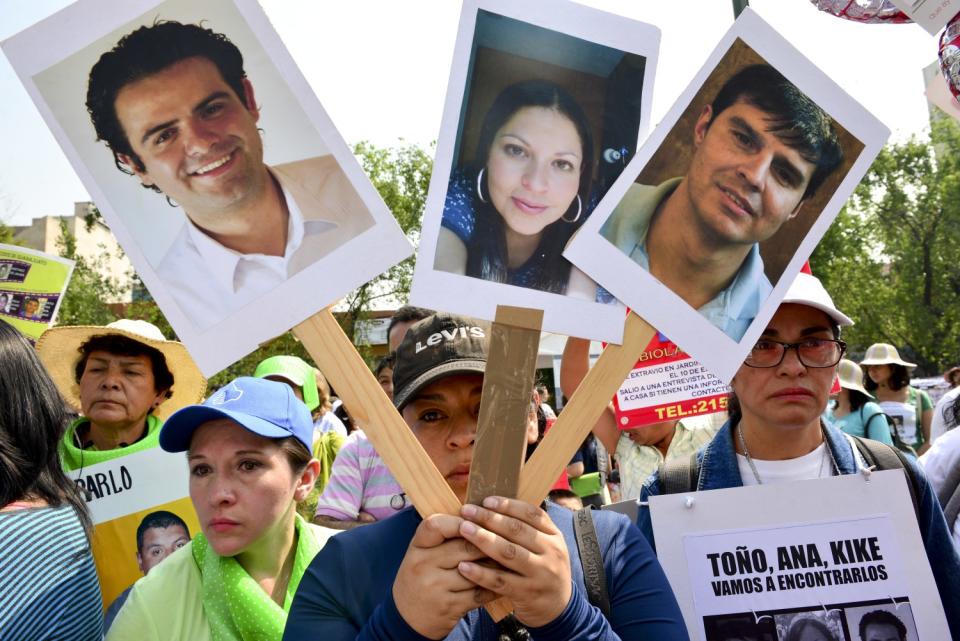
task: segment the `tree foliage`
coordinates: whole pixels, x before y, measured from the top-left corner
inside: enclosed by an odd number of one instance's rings
[[[360,142],[354,150],[364,170],[414,247],[419,243],[422,216],[432,170],[432,159],[427,150],[413,144],[406,143],[394,148],[378,148],[367,142]],[[344,318],[345,332],[353,338],[353,322],[365,317],[365,313],[377,300],[393,300],[402,305],[408,298],[413,274],[414,258],[411,256],[349,294],[345,299],[346,307]]]
[[[105,325],[117,319],[105,300],[118,300],[122,292],[121,284],[117,278],[109,276],[105,266],[109,257],[105,252],[92,261],[77,253],[76,238],[69,230],[65,221],[60,219],[60,237],[57,243],[60,255],[75,262],[74,270],[58,312],[57,325]]]
[[[838,305],[858,323],[845,335],[855,354],[875,342],[893,342],[920,365],[920,373],[935,374],[956,363],[960,355],[960,221],[960,128],[950,119],[933,122],[929,140],[916,138],[886,146],[810,259],[814,272],[823,279]]]

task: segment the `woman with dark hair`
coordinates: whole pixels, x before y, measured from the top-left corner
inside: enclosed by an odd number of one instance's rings
[[[837,641],[837,637],[833,634],[825,623],[817,619],[809,617],[803,617],[793,620],[785,637],[784,641]]]
[[[592,180],[594,169],[594,142],[586,116],[574,99],[557,84],[533,79],[508,86],[496,98],[483,120],[473,166],[453,172],[448,189],[434,268],[553,293],[575,294],[592,300],[596,295],[596,286],[560,254],[589,213]]]
[[[89,541],[91,523],[84,500],[75,484],[63,472],[58,455],[58,444],[69,424],[64,401],[26,339],[7,323],[0,321],[0,596],[0,635],[5,639],[39,639],[68,638],[83,641],[102,638],[102,601]]]
[[[831,424],[846,433],[856,436],[870,438],[893,446],[889,425],[881,407],[870,400],[874,397],[863,388],[863,374],[859,366],[853,361],[842,359],[838,366],[838,377],[841,388],[833,405],[828,407],[823,417]]]
[[[160,446],[170,452],[187,452],[190,495],[203,532],[137,582],[111,627],[107,639],[153,641],[172,639],[209,640],[280,641],[292,599],[307,566],[333,532],[306,522],[294,508],[312,490],[320,465],[311,455],[313,424],[308,408],[296,398],[289,384],[246,376],[233,381],[202,403],[184,408],[171,416],[160,431]]]
[[[875,394],[878,403],[885,413],[893,418],[901,440],[915,449],[921,455],[929,448],[931,440],[931,425],[933,417],[933,404],[927,392],[911,387],[909,371],[917,365],[901,359],[896,348],[889,344],[879,343],[870,346],[860,364],[866,371],[864,382],[866,390]]]

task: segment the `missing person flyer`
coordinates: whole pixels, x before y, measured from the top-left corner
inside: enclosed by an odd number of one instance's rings
[[[614,398],[617,425],[623,431],[655,423],[726,411],[729,387],[661,333],[657,332],[648,346],[640,355],[633,369],[618,390]]]
[[[53,322],[74,267],[73,261],[19,246],[0,244],[0,318],[13,326],[33,343]]]
[[[830,631],[821,638],[853,640],[862,625],[888,625],[911,632],[904,638],[931,641],[949,638],[949,632],[901,470],[893,470],[788,483],[652,497],[650,505],[659,558],[681,605],[691,638],[709,641],[737,638],[790,639],[807,627]]]
[[[200,529],[198,520],[189,497],[188,474],[183,454],[170,454],[157,447],[68,472],[85,496],[95,528],[92,546],[105,608],[118,610],[133,583],[177,550],[187,544]]]

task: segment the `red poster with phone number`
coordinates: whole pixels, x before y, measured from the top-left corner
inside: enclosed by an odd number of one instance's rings
[[[726,410],[729,387],[662,334],[658,332],[639,358],[634,368],[620,387],[613,400],[619,429],[627,430],[655,423],[718,412]]]

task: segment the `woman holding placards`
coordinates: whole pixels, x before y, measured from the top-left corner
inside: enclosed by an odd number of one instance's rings
[[[162,426],[160,446],[171,452],[187,451],[191,495],[203,532],[136,583],[109,631],[108,639],[164,640],[168,639],[268,641],[281,639],[290,604],[304,570],[334,531],[309,524],[296,513],[296,503],[306,498],[319,472],[319,462],[311,456],[313,424],[309,411],[285,383],[246,377],[234,380],[203,403],[179,410]]]
[[[594,145],[587,117],[574,99],[558,85],[546,81],[532,80],[510,85],[499,94],[483,119],[473,167],[453,171],[448,189],[437,247],[435,269],[555,293],[576,295],[593,300],[597,287],[560,254],[588,213],[594,164]]]
[[[26,339],[7,323],[0,321],[0,551],[0,636],[4,639],[74,639],[88,641],[102,638],[102,600],[89,540],[92,527],[85,502],[76,485],[62,470],[57,448],[68,424],[65,403]]]
[[[845,345],[840,339],[840,328],[854,322],[837,309],[819,279],[801,272],[732,380],[728,420],[712,440],[697,453],[695,461],[671,463],[662,478],[657,472],[644,484],[637,524],[653,545],[653,525],[647,505],[649,498],[660,494],[777,484],[858,473],[875,451],[896,455],[894,450],[885,445],[860,442],[821,420]],[[916,494],[917,525],[953,636],[960,639],[960,560],[954,548],[936,494],[914,461],[898,457]],[[674,479],[690,480],[690,484],[673,483]]]

